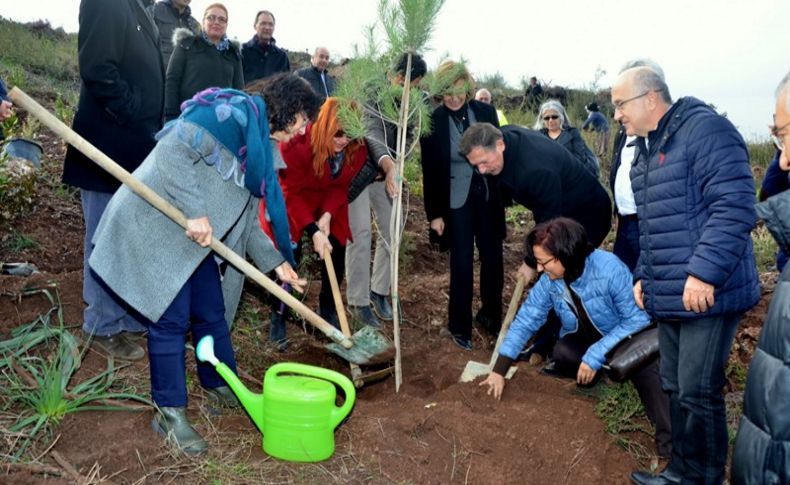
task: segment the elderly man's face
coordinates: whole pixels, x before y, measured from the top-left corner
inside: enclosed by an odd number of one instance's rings
[[[259,40],[269,42],[272,38],[275,26],[274,18],[270,15],[263,12],[256,20],[255,26],[256,34]]]
[[[324,71],[327,69],[329,63],[330,55],[328,49],[324,48],[318,48],[311,59],[312,65],[319,70]]]
[[[647,136],[648,133],[656,127],[651,124],[649,105],[651,98],[656,96],[656,93],[652,92],[643,93],[635,91],[635,87],[633,81],[633,76],[626,72],[619,77],[611,89],[611,99],[615,109],[614,119],[622,123],[627,135],[632,136]]]
[[[787,148],[790,144],[790,112],[787,108],[787,102],[789,94],[787,88],[778,98],[775,109],[773,133],[783,147],[780,159],[780,166],[785,171],[790,170],[790,160],[788,160]]]
[[[504,140],[499,139],[496,143],[493,149],[487,149],[481,146],[476,146],[468,153],[466,157],[472,166],[476,168],[480,174],[498,175],[502,172],[504,165],[504,160],[503,155],[505,148]]]
[[[476,93],[475,98],[476,100],[487,104],[491,104],[491,93],[484,89],[481,89]]]

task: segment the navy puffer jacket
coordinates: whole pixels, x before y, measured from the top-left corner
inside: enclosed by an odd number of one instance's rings
[[[743,413],[735,443],[732,466],[732,482],[736,484],[790,484],[790,414],[787,407],[790,402],[790,264],[783,272],[776,287],[761,334],[760,339],[749,368],[743,406]],[[758,205],[758,212],[783,250],[790,251],[790,192],[786,191]]]
[[[745,312],[757,303],[760,292],[750,233],[756,222],[754,184],[745,143],[732,124],[698,99],[688,97],[679,99],[662,118],[656,130],[649,133],[647,145],[644,139],[637,139],[637,161],[630,173],[637,206],[640,235],[640,257],[634,273],[635,279],[641,280],[646,311],[655,319],[686,319]],[[715,287],[715,303],[711,310],[702,315],[684,310],[682,299],[685,283],[689,274]]]

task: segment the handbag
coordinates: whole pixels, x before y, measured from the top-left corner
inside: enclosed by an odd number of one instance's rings
[[[629,379],[659,356],[659,350],[658,329],[654,324],[640,331],[627,337],[620,342],[606,355],[607,363],[603,366],[609,378],[615,382],[623,382]]]

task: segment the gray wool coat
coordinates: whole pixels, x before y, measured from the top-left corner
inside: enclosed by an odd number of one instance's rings
[[[267,236],[261,231],[258,220],[259,199],[237,183],[238,160],[208,132],[190,122],[180,121],[182,126],[167,133],[133,175],[184,213],[187,218],[208,217],[215,236],[240,255],[249,255],[258,268],[267,273],[285,261]],[[201,247],[186,237],[184,229],[123,185],[114,195],[107,207],[94,236],[94,249],[89,262],[90,266],[111,289],[130,305],[151,321],[158,321],[201,261],[211,253],[210,249]],[[232,320],[241,293],[243,278],[234,270],[231,278],[226,275],[223,285],[227,312]],[[207,165],[203,159],[219,149],[222,162],[219,167]],[[229,178],[223,177],[218,170],[228,171],[229,167],[237,168]],[[200,140],[197,149],[190,148],[190,143],[181,140]],[[203,130],[203,137],[194,137],[198,130]]]

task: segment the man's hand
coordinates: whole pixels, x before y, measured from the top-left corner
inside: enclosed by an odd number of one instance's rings
[[[526,284],[530,284],[536,276],[537,272],[536,268],[532,268],[525,263],[522,263],[518,270],[517,275],[523,277]]]
[[[12,109],[13,105],[10,101],[2,100],[4,101],[0,101],[0,121],[4,121],[11,117],[13,113]]]
[[[441,236],[443,234],[445,225],[443,220],[444,219],[440,217],[430,221],[430,228],[434,231],[439,235]]]
[[[643,295],[642,289],[641,280],[640,280],[635,283],[633,289],[633,293],[635,301],[637,305],[640,309],[644,310]]]
[[[279,280],[283,282],[291,285],[291,287],[300,293],[303,293],[307,282],[305,278],[299,278],[297,274],[288,262],[284,262],[279,266],[275,268],[275,272]]]
[[[197,243],[202,247],[206,247],[210,245],[212,238],[213,231],[207,216],[195,219],[188,219],[186,223],[187,228],[185,232],[187,237]]]
[[[488,386],[487,393],[489,395],[493,395],[494,399],[500,400],[502,395],[505,384],[504,376],[494,372],[491,372],[486,379],[482,381],[479,385],[482,386]]]
[[[398,187],[396,178],[397,176],[397,165],[389,155],[381,158],[379,165],[385,174],[385,182],[386,190],[390,197],[394,199],[398,194]]]
[[[313,249],[318,255],[319,259],[323,260],[324,255],[327,250],[331,253],[332,251],[332,247],[330,242],[327,236],[321,231],[317,231],[312,235]]]
[[[330,229],[331,215],[329,212],[325,212],[316,223],[318,227],[320,232],[321,232],[328,237],[330,233]]]
[[[577,383],[581,385],[586,385],[590,383],[596,375],[596,371],[589,367],[586,363],[582,362],[579,367],[577,374]]]
[[[683,303],[686,311],[692,311],[696,313],[700,313],[705,312],[714,306],[714,287],[711,285],[689,274],[685,284],[683,296]]]

